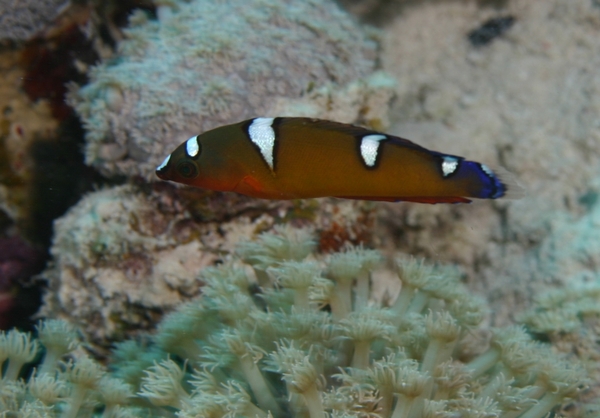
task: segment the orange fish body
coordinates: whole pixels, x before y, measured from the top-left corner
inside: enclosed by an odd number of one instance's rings
[[[191,138],[175,149],[155,171],[159,178],[213,190],[232,191],[254,197],[269,199],[292,199],[330,196],[356,199],[434,203],[470,202],[469,198],[500,198],[506,194],[508,187],[496,174],[485,165],[456,156],[431,151],[405,139],[355,126],[317,119],[283,117],[279,118],[257,118],[217,128]]]

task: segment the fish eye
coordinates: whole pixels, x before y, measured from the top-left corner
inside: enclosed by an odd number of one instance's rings
[[[198,175],[198,171],[196,167],[192,162],[186,161],[181,161],[177,166],[177,171],[182,177],[187,178],[193,178],[197,176]]]

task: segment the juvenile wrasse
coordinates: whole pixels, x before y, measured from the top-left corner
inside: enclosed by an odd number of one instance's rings
[[[484,164],[467,160],[462,157],[429,150],[406,139],[352,125],[311,118],[289,117],[266,118],[260,117],[217,128],[190,138],[174,150],[155,170],[159,178],[211,190],[236,192],[253,197],[269,199],[295,199],[331,196],[343,198],[382,201],[405,201],[427,203],[446,203],[471,202],[470,198],[493,199],[505,197],[517,187]]]

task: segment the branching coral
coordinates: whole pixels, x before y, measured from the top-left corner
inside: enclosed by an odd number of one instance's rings
[[[112,376],[87,356],[80,356],[58,366],[61,371],[30,376],[27,387],[15,379],[22,365],[36,354],[38,342],[23,334],[11,338],[21,342],[8,344],[8,335],[2,335],[2,347],[17,346],[28,355],[12,356],[1,386],[2,402],[15,411],[39,409],[47,416],[109,416],[242,417],[277,418],[370,417],[393,418],[466,417],[541,418],[566,399],[574,397],[585,383],[585,373],[576,365],[557,357],[544,345],[532,341],[521,327],[495,330],[489,348],[466,363],[456,360],[464,357],[460,343],[468,331],[478,326],[483,316],[483,305],[474,300],[460,285],[451,270],[431,268],[416,260],[398,261],[398,274],[403,286],[396,302],[387,307],[370,298],[370,274],[383,259],[378,252],[353,247],[324,259],[310,258],[311,235],[283,228],[272,234],[263,234],[255,244],[245,244],[239,254],[253,266],[255,275],[236,260],[203,271],[203,296],[184,305],[166,317],[148,344],[134,342],[120,343],[112,361]],[[58,323],[49,322],[39,327],[41,344],[56,352],[45,357],[57,359],[75,345],[72,330]],[[63,344],[57,344],[53,332],[68,336]],[[132,409],[133,403],[146,409]]]

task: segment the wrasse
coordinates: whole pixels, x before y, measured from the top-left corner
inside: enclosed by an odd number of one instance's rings
[[[446,203],[471,202],[470,198],[495,199],[506,196],[514,186],[485,165],[456,156],[429,150],[405,139],[356,126],[311,118],[289,117],[266,118],[261,117],[217,128],[192,137],[175,149],[156,169],[157,176],[162,179],[217,191],[232,191],[258,198],[273,199],[290,199],[323,197],[327,196],[380,201],[405,201],[427,203]]]

